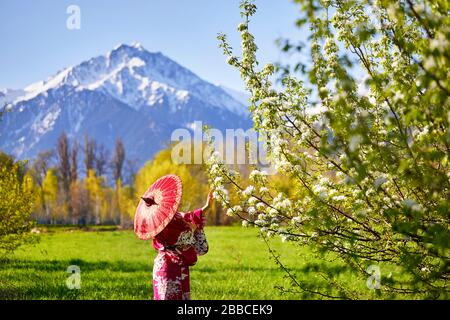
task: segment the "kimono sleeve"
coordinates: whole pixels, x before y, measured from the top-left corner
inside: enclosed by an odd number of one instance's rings
[[[193,223],[197,226],[197,228],[201,229],[204,227],[205,223],[205,218],[203,214],[203,210],[200,208],[190,212],[188,212],[184,213],[183,218],[187,221]]]

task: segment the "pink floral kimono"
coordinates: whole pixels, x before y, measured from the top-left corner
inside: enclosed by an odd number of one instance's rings
[[[153,239],[153,247],[159,251],[154,261],[153,274],[153,284],[154,300],[190,300],[189,266],[196,264],[197,256],[205,254],[208,250],[208,245],[204,233],[203,228],[205,220],[202,213],[202,209],[198,209],[194,211],[186,213],[177,212],[172,221]],[[192,230],[190,223],[196,225],[197,229]]]

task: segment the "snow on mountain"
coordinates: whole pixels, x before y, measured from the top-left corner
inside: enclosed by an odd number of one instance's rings
[[[2,106],[5,104],[11,103],[19,97],[25,94],[24,90],[6,89],[0,89],[0,106]]]
[[[104,55],[93,58],[74,67],[69,67],[61,71],[45,82],[40,81],[25,88],[26,94],[18,98],[15,102],[32,99],[42,92],[66,85],[72,86],[78,90],[88,89],[102,91],[139,110],[141,107],[155,105],[165,97],[171,99],[171,106],[174,111],[174,104],[186,102],[192,95],[215,106],[227,109],[232,112],[245,115],[246,111],[242,104],[221,88],[213,85],[201,79],[193,73],[162,54],[148,52],[139,44],[130,45],[123,44]]]
[[[19,158],[33,158],[38,152],[54,148],[58,136],[64,131],[72,138],[81,140],[86,133],[111,150],[117,137],[122,138],[130,158],[138,159],[142,163],[169,142],[171,131],[197,121],[202,121],[220,129],[231,128],[247,128],[251,125],[246,107],[235,97],[227,91],[200,78],[192,72],[159,52],[155,53],[147,51],[139,43],[131,45],[121,44],[106,54],[95,57],[72,67],[68,67],[46,80],[34,83],[21,90],[0,90],[0,103],[8,103],[11,111],[6,114],[0,123],[0,149],[10,153]]]

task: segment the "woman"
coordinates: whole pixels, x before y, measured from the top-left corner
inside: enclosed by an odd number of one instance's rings
[[[159,251],[154,261],[153,274],[153,282],[154,300],[190,300],[189,266],[195,265],[198,256],[206,253],[208,249],[203,230],[205,220],[204,216],[211,204],[213,197],[210,191],[205,204],[203,207],[193,211],[184,213],[180,212],[176,212],[174,216],[167,226],[153,238],[153,247]]]
[[[203,207],[192,212],[184,213],[177,211],[182,198],[182,182],[179,176],[173,174],[169,174],[158,179],[147,189],[137,207],[134,222],[134,231],[141,240],[153,239],[153,246],[158,252],[154,262],[153,277],[154,300],[185,300],[190,299],[189,277],[189,267],[196,263],[198,255],[203,255],[209,250],[203,229],[205,220],[204,216],[212,201],[212,192],[209,192],[206,203]]]

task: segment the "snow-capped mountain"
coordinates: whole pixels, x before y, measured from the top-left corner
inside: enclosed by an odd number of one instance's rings
[[[98,56],[72,67],[66,68],[47,80],[38,82],[19,90],[4,89],[0,91],[0,106],[6,103],[9,110],[0,121],[0,149],[22,159],[26,158],[31,159],[41,151],[53,149],[60,134],[65,131],[71,139],[81,141],[86,134],[112,151],[116,137],[120,137],[124,142],[128,157],[138,160],[140,164],[147,160],[157,151],[166,146],[174,129],[179,128],[191,128],[193,121],[201,121],[219,129],[234,128],[248,129],[251,125],[246,107],[223,89],[200,78],[192,72],[160,53],[149,52],[139,44],[128,45],[122,44],[106,54]]]

